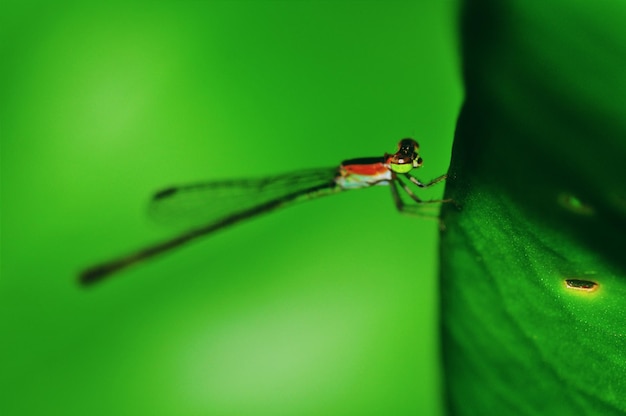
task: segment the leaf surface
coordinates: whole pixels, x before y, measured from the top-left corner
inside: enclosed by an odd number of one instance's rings
[[[590,414],[623,414],[626,410],[626,35],[626,6],[619,2],[505,2],[484,0],[467,3],[463,15],[463,51],[466,100],[458,123],[446,195],[460,206],[446,205],[441,212],[446,228],[441,241],[442,332],[448,408],[451,414],[485,415]]]

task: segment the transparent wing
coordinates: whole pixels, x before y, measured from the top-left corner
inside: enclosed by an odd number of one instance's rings
[[[161,223],[184,226],[194,226],[208,224],[258,207],[262,211],[278,207],[287,203],[309,198],[339,190],[334,181],[337,172],[336,168],[314,169],[255,179],[224,180],[170,187],[156,193],[150,202],[149,211],[152,218]]]
[[[120,257],[95,265],[83,271],[80,275],[80,282],[84,285],[91,285],[128,267],[179,247],[191,241],[242,221],[295,202],[337,192],[342,189],[334,181],[338,168],[329,168],[304,171],[258,179],[217,181],[167,188],[155,194],[151,203],[151,212],[155,217],[170,220],[180,220],[188,225],[197,224],[181,234]]]

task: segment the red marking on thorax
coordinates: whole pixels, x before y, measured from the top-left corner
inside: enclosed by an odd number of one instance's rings
[[[388,168],[382,163],[374,163],[370,164],[351,164],[342,166],[346,173],[366,176],[372,176],[384,173],[388,171]]]

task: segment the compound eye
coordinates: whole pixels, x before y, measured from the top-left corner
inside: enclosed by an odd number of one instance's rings
[[[398,151],[403,152],[411,153],[413,152],[417,152],[419,148],[419,146],[416,141],[410,138],[406,138],[399,141],[398,146]]]

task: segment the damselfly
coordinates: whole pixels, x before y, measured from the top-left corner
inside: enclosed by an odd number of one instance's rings
[[[369,157],[346,160],[338,167],[308,170],[257,179],[215,181],[167,188],[155,194],[151,202],[151,210],[158,215],[183,217],[188,214],[201,212],[203,225],[192,228],[174,238],[158,243],[125,256],[96,265],[83,271],[80,276],[80,282],[85,285],[92,284],[121,270],[223,228],[253,217],[297,202],[335,193],[346,190],[382,185],[390,185],[394,203],[399,211],[408,211],[424,203],[442,203],[450,200],[421,200],[410,188],[407,181],[420,188],[427,188],[444,180],[447,175],[442,175],[427,183],[423,183],[410,174],[411,170],[422,166],[423,161],[419,154],[419,144],[410,137],[400,140],[397,152],[379,157]],[[406,205],[400,196],[400,188],[417,204]]]

